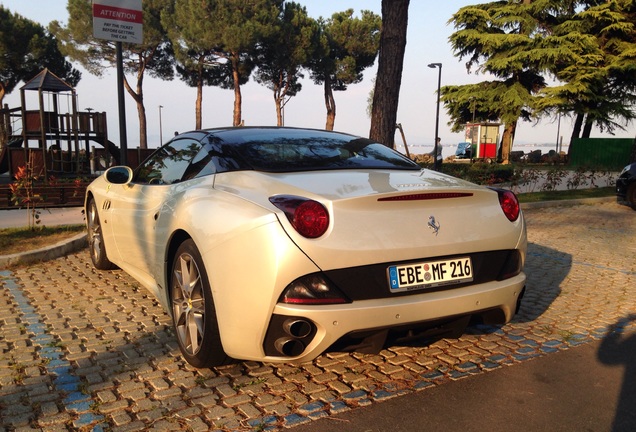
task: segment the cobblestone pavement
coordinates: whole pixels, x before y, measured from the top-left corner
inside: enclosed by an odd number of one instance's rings
[[[122,431],[143,430],[246,430],[276,430],[289,428],[337,413],[478,374],[601,338],[611,324],[636,311],[636,212],[613,203],[525,210],[530,243],[527,263],[528,287],[521,311],[511,324],[500,327],[470,327],[468,334],[458,339],[445,339],[428,346],[393,347],[375,355],[337,353],[324,355],[303,366],[277,365],[247,362],[216,369],[195,370],[180,357],[168,316],[147,292],[121,271],[103,272],[93,269],[86,251],[42,264],[0,272],[0,429],[21,431],[104,430]]]

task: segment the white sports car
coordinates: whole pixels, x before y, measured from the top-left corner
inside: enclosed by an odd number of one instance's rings
[[[171,314],[182,355],[195,367],[213,367],[238,359],[271,362],[306,362],[329,350],[371,352],[415,338],[460,335],[470,321],[506,324],[514,315],[525,288],[526,227],[514,193],[486,188],[423,168],[386,146],[353,135],[317,130],[263,127],[210,129],[181,134],[159,149],[134,171],[127,167],[112,167],[88,187],[85,200],[91,258],[97,269],[121,268],[150,290]]]

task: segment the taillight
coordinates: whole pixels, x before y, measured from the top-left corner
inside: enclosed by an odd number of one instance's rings
[[[297,232],[303,236],[309,238],[317,238],[323,235],[327,230],[329,226],[329,214],[326,208],[320,203],[316,201],[300,197],[292,196],[276,196],[270,198],[270,202],[284,212],[289,221]]]
[[[520,212],[520,207],[519,202],[515,194],[511,191],[502,189],[492,188],[494,190],[498,193],[499,201],[501,207],[504,213],[509,220],[513,222],[517,220],[519,216]]]
[[[281,303],[294,304],[319,305],[349,303],[350,301],[342,292],[331,284],[319,274],[310,274],[297,279],[288,285],[283,292],[279,300]]]
[[[504,265],[501,270],[497,278],[498,281],[504,280],[515,276],[519,274],[522,270],[522,258],[521,254],[519,250],[512,250],[509,254]]]

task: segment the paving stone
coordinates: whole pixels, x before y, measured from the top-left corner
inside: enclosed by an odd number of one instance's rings
[[[216,395],[210,394],[212,395],[192,399],[192,403],[198,405],[202,406],[204,408],[210,408],[218,405],[218,398]]]
[[[205,417],[210,420],[217,420],[226,417],[231,416],[235,413],[232,409],[216,405],[205,411]]]
[[[165,389],[159,390],[152,393],[152,397],[153,397],[158,400],[163,400],[178,396],[179,396],[183,393],[179,387],[171,387]]]
[[[141,389],[137,389],[124,392],[119,392],[119,393],[122,398],[129,399],[133,401],[138,401],[146,398],[149,393],[145,388],[139,388]]]
[[[235,407],[241,404],[247,403],[247,402],[251,401],[251,397],[249,395],[241,394],[239,395],[233,396],[228,398],[224,398],[223,401],[224,404],[230,407]]]
[[[341,394],[345,394],[351,391],[351,387],[339,381],[335,380],[328,383],[328,386],[335,391]]]
[[[291,408],[286,404],[281,402],[273,405],[269,405],[262,408],[266,413],[270,414],[274,414],[279,417],[285,416],[291,412]]]
[[[4,405],[0,412],[0,423],[17,430],[61,431],[102,421],[106,430],[121,431],[147,430],[150,426],[157,430],[245,430],[248,418],[255,429],[261,423],[266,431],[287,428],[333,414],[467,377],[602,338],[616,321],[636,310],[636,267],[632,257],[611,246],[619,240],[636,243],[636,230],[631,213],[612,203],[570,208],[524,210],[528,226],[529,246],[526,270],[529,288],[514,322],[504,326],[474,326],[458,339],[441,340],[427,346],[389,347],[378,354],[328,353],[303,366],[244,362],[220,368],[198,371],[185,363],[179,353],[169,316],[143,287],[121,271],[103,272],[93,268],[86,250],[44,264],[12,269],[12,275],[22,295],[19,299],[4,287],[4,280],[0,277],[0,395]],[[61,402],[66,396],[57,393],[67,386],[86,389],[81,399],[62,408]],[[93,404],[99,408],[103,418],[82,411]],[[23,368],[22,385],[16,385],[16,364]],[[74,376],[77,381],[55,381],[57,376]],[[15,415],[8,422],[8,405]],[[79,414],[69,415],[69,407]]]
[[[101,404],[98,408],[99,412],[105,414],[113,413],[118,411],[122,411],[128,408],[129,404],[127,400],[117,400],[110,402]]]
[[[300,392],[298,391],[293,391],[284,394],[285,398],[289,400],[296,406],[300,405],[305,404],[308,402],[308,398]]]
[[[112,424],[116,427],[118,427],[131,423],[132,419],[126,412],[119,411],[115,413],[110,417]]]
[[[262,416],[262,412],[260,410],[250,403],[244,403],[246,404],[242,404],[237,407],[238,411],[244,415],[247,419],[254,419],[259,418]]]

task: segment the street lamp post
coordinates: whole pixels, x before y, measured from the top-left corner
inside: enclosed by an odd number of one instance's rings
[[[436,112],[435,134],[434,157],[434,169],[439,172],[440,166],[440,158],[438,146],[439,146],[439,119],[440,99],[441,79],[442,67],[442,63],[432,63],[427,65],[430,68],[439,68],[438,79],[437,97]]]
[[[163,145],[162,132],[162,110],[163,106],[161,105],[159,105],[159,114],[160,132],[160,141],[159,146]]]

